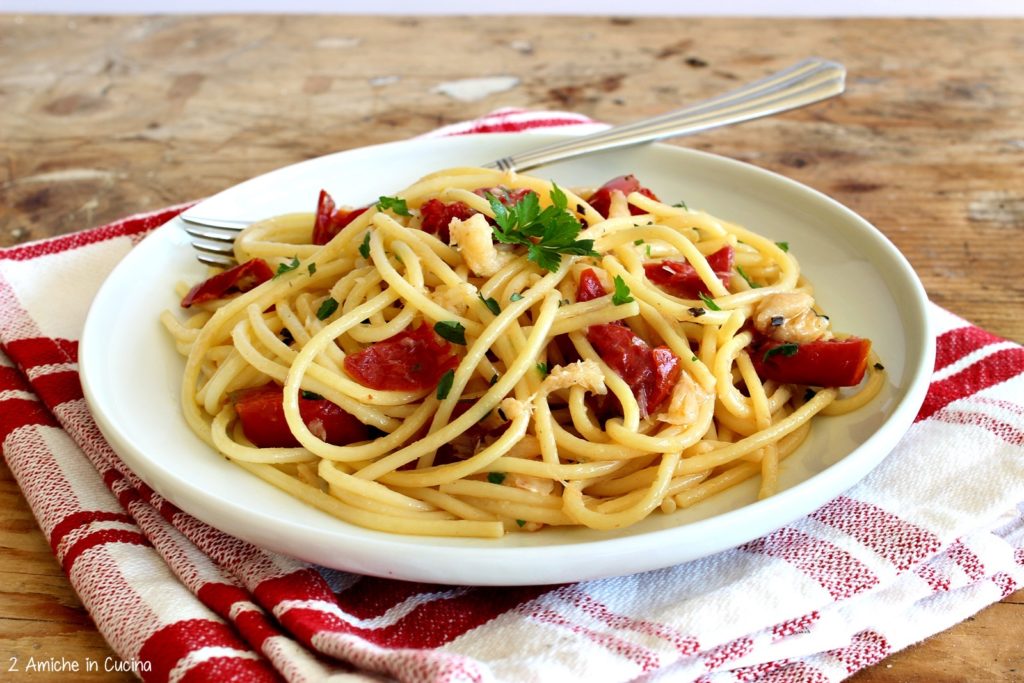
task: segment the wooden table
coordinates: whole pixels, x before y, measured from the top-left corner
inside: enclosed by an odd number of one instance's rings
[[[848,65],[848,94],[826,104],[682,141],[687,145],[755,163],[817,188],[851,207],[879,227],[913,263],[933,301],[1005,337],[1024,343],[1024,78],[1024,21],[971,21],[562,18],[173,17],[119,18],[0,16],[0,246],[88,228],[122,216],[204,196],[265,171],[327,152],[404,138],[503,106],[572,109],[608,122],[623,122],[665,111],[817,54]],[[110,653],[59,568],[5,465],[0,468],[0,631],[5,657],[54,657],[101,660]],[[1019,591],[971,619],[854,676],[856,682],[1018,680],[1024,679],[1024,592]],[[462,101],[445,85],[464,78],[492,78],[493,92]]]

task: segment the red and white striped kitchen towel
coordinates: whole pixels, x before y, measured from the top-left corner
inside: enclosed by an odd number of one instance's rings
[[[99,434],[82,397],[75,354],[87,307],[102,280],[133,245],[184,207],[176,207],[56,239],[0,250],[0,431],[4,455],[63,568],[104,636],[132,669],[147,681],[374,680],[381,674],[405,681],[601,681],[652,680],[753,681],[836,681],[966,617],[1024,585],[1024,348],[993,336],[933,306],[937,337],[937,362],[928,396],[915,423],[892,454],[863,481],[808,516],[753,542],[702,560],[643,574],[554,587],[476,588],[415,584],[330,571],[268,552],[201,523],[162,499],[127,469]],[[443,129],[443,134],[592,124],[576,114],[503,110],[480,120]]]

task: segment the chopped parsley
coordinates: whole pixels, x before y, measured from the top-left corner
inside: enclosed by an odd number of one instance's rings
[[[323,400],[324,397],[314,392],[309,391],[305,390],[301,390],[301,398],[308,400]]]
[[[524,527],[526,523],[526,521],[521,519],[516,519],[515,521],[518,526],[520,527]]]
[[[438,321],[434,326],[434,331],[440,336],[450,342],[461,345],[466,345],[465,328],[462,324],[456,321]]]
[[[317,311],[316,316],[320,321],[325,320],[331,316],[338,308],[339,302],[332,297],[328,297],[322,302]]]
[[[698,361],[698,357],[695,355],[691,355],[691,362],[696,362]]]
[[[495,385],[498,381],[500,376],[496,373],[492,375],[492,376],[489,383],[491,387],[492,386]]]
[[[289,262],[279,264],[274,277],[275,278],[298,268],[300,264],[299,260],[297,256],[293,256],[292,260]]]
[[[312,262],[307,265],[307,270],[310,276],[314,275],[316,272],[317,268],[315,263]]]
[[[369,260],[370,258],[370,233],[371,232],[367,231],[361,244],[358,249],[359,253],[364,259]]]
[[[685,201],[680,200],[676,203],[672,205],[673,207],[686,209],[688,212],[688,207]]]
[[[489,483],[501,485],[506,478],[506,474],[501,472],[489,472],[487,476],[487,480]]]
[[[641,245],[645,243],[644,239],[640,238],[641,239],[636,239],[633,244],[638,246]]]
[[[747,284],[747,285],[753,289],[760,288],[762,285],[756,283],[746,274],[741,266],[737,266],[736,269],[738,273],[743,279]]]
[[[576,240],[582,227],[580,221],[567,208],[567,197],[556,184],[550,194],[552,205],[540,211],[538,194],[531,192],[527,193],[511,207],[507,207],[500,199],[489,193],[486,197],[494,213],[496,225],[493,229],[493,235],[499,242],[526,246],[528,258],[546,270],[555,271],[560,267],[562,255],[599,256],[593,249],[594,240]]]
[[[453,385],[454,379],[454,370],[448,369],[441,377],[437,387],[436,396],[438,400],[443,400],[447,398]]]
[[[621,276],[616,275],[613,280],[614,286],[614,293],[612,299],[613,304],[617,306],[633,302],[634,300],[630,293],[630,289]]]
[[[789,252],[789,243],[786,241],[775,242],[775,245],[784,252]]]
[[[788,342],[772,347],[764,352],[763,359],[766,363],[771,356],[780,355],[787,357],[792,357],[798,352],[799,346],[795,343]]]
[[[511,302],[515,302],[521,300],[523,297],[522,293],[516,292],[512,294],[511,294],[509,298]]]
[[[549,368],[547,362],[536,363],[536,368],[542,377],[546,377],[549,373]]]
[[[478,294],[478,298],[482,301],[493,315],[498,316],[501,311],[500,307],[497,301],[493,298],[484,298],[482,294]]]
[[[688,312],[692,317],[697,318],[702,316],[706,314],[706,310],[701,307],[689,307]]]
[[[877,362],[873,364],[874,369],[880,371],[884,370],[885,369],[883,364],[879,362]]]
[[[705,305],[709,309],[713,311],[721,311],[721,308],[717,305],[713,299],[709,297],[706,293],[700,291],[699,296],[701,300]]]
[[[396,215],[411,216],[405,199],[397,197],[380,196],[375,208],[382,211],[389,210],[393,211]]]

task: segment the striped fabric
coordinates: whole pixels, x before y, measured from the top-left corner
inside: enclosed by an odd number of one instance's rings
[[[113,649],[146,681],[379,680],[380,674],[404,681],[838,681],[904,647],[966,618],[1024,584],[1024,348],[993,336],[934,306],[938,354],[930,391],[916,421],[894,452],[862,482],[804,518],[733,550],[692,563],[637,575],[559,586],[480,588],[418,584],[348,574],[309,565],[255,547],[199,522],[163,499],[128,470],[101,436],[85,405],[77,372],[77,344],[88,305],[104,277],[140,238],[186,207],[175,207],[55,239],[0,251],[0,434],[4,456],[73,586]],[[597,125],[576,114],[505,109],[479,120],[447,127],[440,134]]]

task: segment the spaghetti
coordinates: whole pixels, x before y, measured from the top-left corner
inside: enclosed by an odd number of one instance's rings
[[[455,168],[427,176],[402,192],[361,209],[340,208],[323,192],[316,213],[278,216],[249,227],[236,241],[237,266],[183,292],[187,319],[166,311],[161,318],[186,360],[182,386],[182,409],[192,429],[226,458],[295,496],[354,525],[403,534],[494,537],[556,524],[611,529],[632,525],[658,510],[670,513],[758,475],[761,498],[776,491],[780,464],[805,439],[814,416],[844,413],[864,405],[882,388],[883,372],[863,338],[834,336],[788,246],[699,211],[664,203],[630,175],[593,190],[569,191],[536,177],[476,168]],[[856,387],[840,398],[840,385]]]

